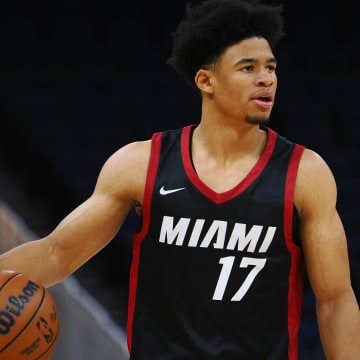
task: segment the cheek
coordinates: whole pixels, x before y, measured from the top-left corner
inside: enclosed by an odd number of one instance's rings
[[[250,88],[249,81],[245,81],[245,79],[241,79],[238,74],[234,74],[233,77],[221,77],[217,84],[216,94],[217,102],[220,107],[224,108],[232,113],[242,111],[244,107],[248,101]]]
[[[224,92],[228,99],[234,101],[238,102],[242,102],[245,100],[246,96],[246,85],[244,85],[241,81],[237,81],[235,82],[228,82],[225,86],[227,87],[224,87]]]

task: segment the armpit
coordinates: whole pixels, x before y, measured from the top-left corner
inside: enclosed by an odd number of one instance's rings
[[[143,211],[143,207],[141,203],[137,201],[134,202],[134,206],[136,213],[140,216],[142,216]]]

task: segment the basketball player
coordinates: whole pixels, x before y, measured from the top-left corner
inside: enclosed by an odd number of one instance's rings
[[[130,284],[128,330],[128,344],[132,360],[167,359],[276,360],[297,359],[297,342],[301,305],[303,257],[316,299],[318,321],[322,343],[328,359],[360,359],[360,324],[359,309],[350,282],[347,248],[344,230],[336,210],[336,185],[329,168],[319,155],[285,139],[266,126],[273,106],[277,87],[276,62],[272,49],[282,35],[281,8],[237,0],[210,0],[190,9],[174,35],[174,49],[169,62],[202,96],[202,117],[198,125],[156,134],[148,141],[129,144],[111,156],[102,169],[94,192],[88,200],[75,210],[47,237],[18,247],[0,256],[0,267],[25,272],[35,281],[50,286],[66,278],[106,245],[114,237],[132,206],[142,213],[142,228],[135,234]]]

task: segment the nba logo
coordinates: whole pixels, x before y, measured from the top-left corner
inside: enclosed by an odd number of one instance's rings
[[[37,325],[36,325],[42,334],[44,338],[48,344],[52,341],[53,337],[53,332],[51,328],[49,326],[46,320],[42,317],[41,316],[37,323]]]

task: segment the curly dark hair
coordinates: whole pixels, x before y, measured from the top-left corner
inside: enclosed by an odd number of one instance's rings
[[[267,40],[272,48],[284,34],[283,29],[282,6],[275,6],[260,4],[258,0],[207,0],[196,6],[189,3],[186,5],[187,15],[172,35],[174,42],[172,54],[167,63],[172,67],[193,87],[197,89],[194,79],[197,71],[202,68],[207,69],[215,67],[228,47],[251,37],[262,37]]]

